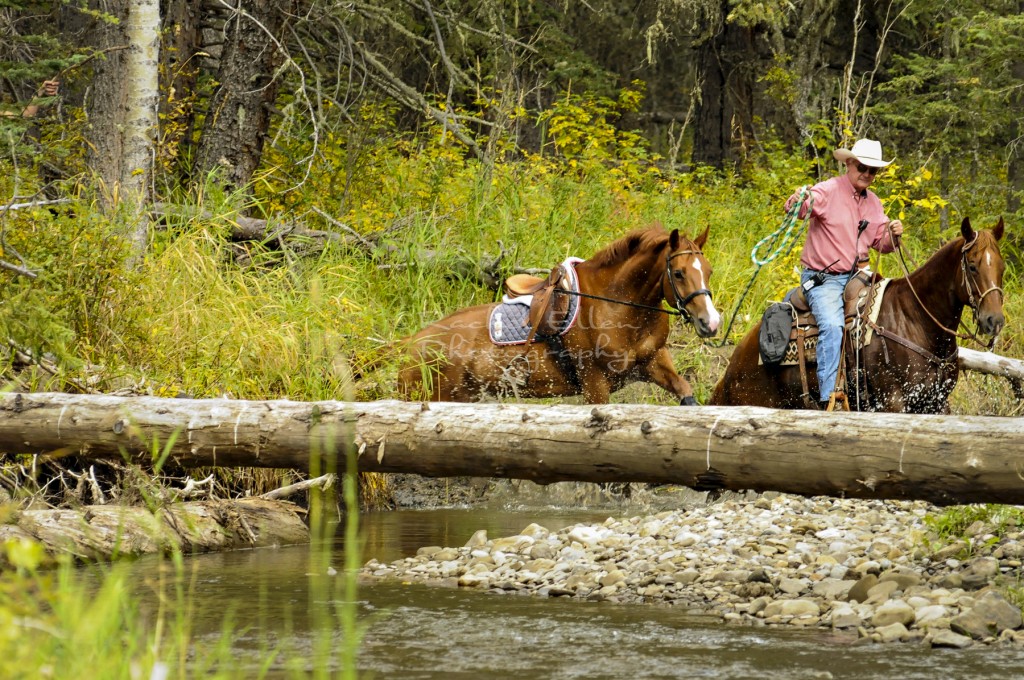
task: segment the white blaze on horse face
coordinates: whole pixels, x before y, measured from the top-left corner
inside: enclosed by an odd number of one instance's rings
[[[720,324],[721,320],[720,315],[714,305],[709,294],[705,300],[708,316],[708,326],[711,331],[716,331]],[[695,257],[693,261],[693,265],[697,272],[700,280],[700,289],[708,289],[704,278],[702,266],[699,257]]]

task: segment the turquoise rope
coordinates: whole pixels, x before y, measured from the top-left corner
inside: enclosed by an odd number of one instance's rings
[[[808,187],[804,186],[800,190],[798,197],[791,210],[787,214],[780,227],[759,241],[752,250],[751,257],[754,264],[760,267],[771,262],[781,255],[789,253],[795,245],[799,231],[806,222],[799,219],[799,214],[806,198],[810,193]],[[765,247],[773,249],[765,257],[759,257],[758,252]],[[807,213],[808,217],[813,207],[813,195],[807,205]]]
[[[757,243],[752,250],[751,258],[756,266],[752,275],[733,309],[729,322],[723,333],[721,342],[713,346],[721,347],[728,341],[728,337],[739,309],[752,286],[761,268],[778,257],[782,252],[788,253],[796,243],[799,230],[809,217],[813,206],[813,195],[807,206],[806,216],[802,222],[799,217],[800,209],[810,192],[808,187],[804,186],[799,191],[798,200],[787,214],[780,227]],[[763,247],[770,244],[773,249],[765,258],[758,258],[758,251]]]

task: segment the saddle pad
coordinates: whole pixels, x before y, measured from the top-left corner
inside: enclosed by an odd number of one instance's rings
[[[870,322],[867,326],[862,336],[860,347],[865,347],[870,344],[873,337],[873,329],[871,324],[876,324],[879,313],[884,292],[891,279],[882,279],[874,284],[874,289],[871,308],[869,310],[867,316]]]
[[[514,298],[514,301],[500,302],[489,314],[488,328],[491,341],[497,345],[513,345],[525,343],[531,329],[528,323],[529,311],[529,304],[524,304],[524,298]],[[558,335],[565,335],[577,321],[580,297],[571,294],[565,324]],[[570,291],[579,292],[579,282],[575,270],[575,265],[583,260],[576,258],[569,258],[563,263],[570,280]],[[534,341],[543,341],[544,338],[535,336]]]

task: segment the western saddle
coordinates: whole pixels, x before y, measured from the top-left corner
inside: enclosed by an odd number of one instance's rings
[[[865,328],[869,322],[868,315],[873,305],[877,288],[874,284],[882,278],[877,274],[861,268],[848,282],[843,294],[845,327],[836,387],[830,396],[827,410],[850,410],[846,393],[845,348],[851,333],[856,344],[854,349],[859,348],[865,335]],[[784,296],[784,302],[790,305],[793,317],[793,325],[790,334],[790,345],[795,347],[798,366],[799,364],[803,399],[808,408],[817,407],[811,399],[808,385],[806,351],[808,341],[818,336],[819,332],[817,321],[811,311],[802,287],[797,285]]]

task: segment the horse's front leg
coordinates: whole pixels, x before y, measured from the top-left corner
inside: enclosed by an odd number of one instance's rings
[[[661,347],[654,356],[642,369],[648,379],[664,389],[676,395],[680,400],[680,404],[688,406],[697,405],[692,388],[688,381],[677,373],[670,354],[666,347]]]
[[[585,403],[592,404],[606,404],[610,402],[611,387],[610,383],[603,373],[597,370],[588,370],[581,374],[582,389]]]

